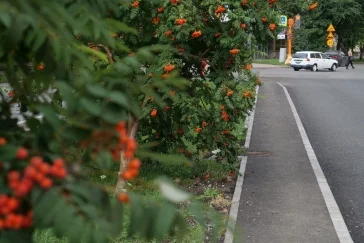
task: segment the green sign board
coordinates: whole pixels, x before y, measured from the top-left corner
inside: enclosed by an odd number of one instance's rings
[[[279,18],[279,24],[277,25],[281,26],[285,26],[283,27],[287,26],[287,16],[283,15],[282,14]]]

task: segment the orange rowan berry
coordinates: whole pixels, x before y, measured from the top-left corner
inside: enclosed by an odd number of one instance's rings
[[[175,69],[175,65],[167,64],[169,65],[165,65],[164,67],[164,71],[168,73],[174,70]]]
[[[196,127],[194,131],[197,133],[200,133],[202,129],[203,128],[198,127],[197,128]]]
[[[20,160],[25,159],[28,157],[28,150],[22,147],[18,149],[16,153],[16,158],[18,159],[22,159]]]
[[[250,96],[250,91],[245,91],[243,95],[245,99],[246,98],[249,98]]]
[[[187,20],[183,18],[179,18],[175,20],[175,23],[178,25],[183,25],[187,23]]]
[[[118,196],[118,200],[122,203],[128,203],[129,202],[129,198],[127,194],[126,193],[122,193]]]
[[[233,48],[235,49],[231,49],[230,52],[231,55],[236,55],[241,51],[239,49]]]
[[[229,97],[233,95],[234,91],[230,90],[227,92],[227,96]]]
[[[140,7],[139,6],[139,1],[135,1],[130,5],[134,8]]]
[[[12,171],[10,172],[9,172],[7,176],[9,182],[10,181],[18,181],[20,178],[20,173],[17,171]]]
[[[201,125],[203,126],[201,127],[206,127],[208,125],[206,121],[203,121]]]
[[[25,177],[31,179],[35,179],[36,173],[37,175],[37,170],[33,167],[32,166],[28,166],[27,168],[26,166],[24,173]]]
[[[157,115],[157,109],[154,108],[151,112],[150,114],[153,118],[154,117]]]
[[[121,175],[121,178],[125,180],[126,181],[128,181],[134,178],[133,175],[133,173],[129,170],[124,171]]]
[[[17,199],[13,198],[9,198],[8,202],[7,203],[7,207],[8,207],[10,211],[14,211],[18,209],[19,207],[19,201]]]
[[[201,36],[202,34],[203,33],[199,30],[200,31],[194,31],[191,35],[192,38],[197,38]]]
[[[158,13],[162,13],[164,11],[164,7],[159,7],[157,10]]]
[[[44,69],[44,65],[42,64],[41,64],[37,66],[37,70],[40,71]]]
[[[139,173],[139,170],[137,169],[129,169],[130,172],[132,177],[133,178],[137,177]]]
[[[34,179],[35,179],[36,182],[41,183],[41,181],[44,181],[42,180],[46,177],[42,174],[43,173],[37,172]]]
[[[219,5],[215,11],[215,13],[224,13],[226,10],[223,6]]]
[[[31,165],[37,168],[43,163],[43,159],[42,158],[38,156],[35,156],[31,158],[30,161]]]
[[[134,169],[137,170],[139,169],[141,165],[141,161],[138,159],[134,159],[130,161],[128,165],[129,170],[130,169]]]
[[[7,140],[3,137],[0,137],[0,146],[6,145],[7,144]]]
[[[52,187],[53,183],[51,179],[46,177],[44,177],[40,182],[40,184],[39,182],[41,188],[46,189],[50,189],[48,188]]]
[[[64,160],[62,158],[58,158],[53,161],[53,165],[56,167],[64,167]]]
[[[50,167],[47,163],[42,163],[38,168],[39,172],[43,173],[45,175],[49,173]]]

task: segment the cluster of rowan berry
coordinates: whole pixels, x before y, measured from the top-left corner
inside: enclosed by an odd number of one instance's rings
[[[21,170],[17,169],[13,169],[7,172],[7,184],[11,191],[10,193],[0,194],[0,229],[17,229],[30,227],[32,223],[32,212],[28,211],[25,215],[19,212],[23,212],[22,203],[25,201],[24,198],[29,195],[32,190],[36,185],[45,190],[53,187],[53,179],[64,179],[67,175],[67,171],[63,159],[59,158],[54,160],[52,164],[45,162],[42,157],[38,156],[29,157],[29,151],[25,148],[21,147],[17,149],[15,157],[17,160],[28,161],[29,163],[26,167]],[[6,138],[0,137],[0,146],[5,146],[7,142]]]

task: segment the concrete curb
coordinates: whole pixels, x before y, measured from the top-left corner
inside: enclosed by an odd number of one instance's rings
[[[295,106],[287,89],[285,86],[278,82],[277,82],[283,89],[290,106],[304,146],[306,151],[313,170],[323,197],[331,219],[337,234],[340,243],[353,243],[353,241],[344,220],[339,208],[330,188],[314,151],[308,137],[305,129],[299,116]]]
[[[284,68],[290,68],[289,66],[285,65],[286,66],[277,65],[265,64],[253,63],[252,66],[253,69],[269,69]]]
[[[241,156],[241,160],[240,164],[239,173],[236,183],[229,215],[228,229],[227,229],[224,240],[224,243],[232,243],[234,239],[234,234],[238,213],[240,199],[242,191],[243,183],[245,172],[247,161],[247,156]],[[259,89],[259,85],[256,88],[256,94],[255,103],[251,113],[247,118],[245,122],[245,127],[248,128],[244,146],[246,149],[249,148],[251,137],[255,111]]]

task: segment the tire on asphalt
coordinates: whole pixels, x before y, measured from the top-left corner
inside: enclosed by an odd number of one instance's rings
[[[337,65],[335,64],[333,64],[330,70],[332,71],[336,71],[337,67]]]
[[[294,68],[294,71],[299,71],[299,68]]]
[[[311,71],[316,72],[317,70],[317,66],[318,65],[314,64],[311,69]]]

